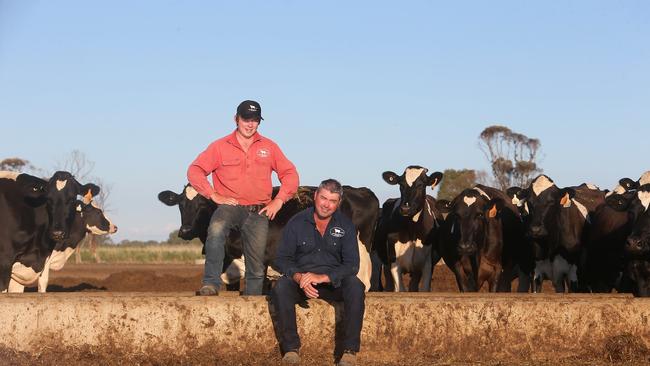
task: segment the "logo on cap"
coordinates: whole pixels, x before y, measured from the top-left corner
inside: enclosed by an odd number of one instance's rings
[[[249,105],[249,111],[254,112],[258,111],[257,110],[257,107],[253,105]]]

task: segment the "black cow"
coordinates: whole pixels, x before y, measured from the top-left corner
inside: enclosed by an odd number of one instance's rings
[[[371,248],[373,233],[379,210],[379,204],[378,200],[372,191],[364,187],[358,188],[343,185],[343,196],[340,211],[349,216],[357,228],[361,262],[358,276],[366,286],[366,290],[370,288],[371,267],[369,253]],[[198,194],[190,185],[186,185],[182,195],[169,191],[163,191],[158,196],[159,200],[169,206],[178,205],[181,213],[182,226],[179,231],[179,236],[187,241],[198,237],[204,244],[207,236],[207,230],[211,216],[217,206],[213,202]],[[301,186],[293,197],[285,203],[274,219],[270,222],[264,262],[270,267],[275,257],[282,230],[292,216],[304,209],[313,205],[313,198],[317,187],[307,186]],[[224,262],[224,274],[221,279],[227,284],[237,283],[244,273],[242,243],[238,231],[231,231],[226,247],[227,258]],[[273,187],[273,197],[279,192],[279,187]],[[278,276],[277,272],[272,270],[270,276]]]
[[[533,244],[535,263],[533,287],[533,292],[541,292],[543,279],[551,279],[556,292],[564,292],[567,285],[572,293],[585,288],[585,282],[582,274],[584,270],[586,254],[585,250],[586,244],[587,229],[590,217],[604,201],[606,192],[600,190],[593,185],[583,184],[579,186],[560,189],[545,175],[541,175],[533,180],[526,192],[519,195],[525,197],[527,208],[530,212],[530,217],[526,220],[527,226],[527,233]],[[579,282],[579,271],[583,279]]]
[[[82,185],[68,172],[58,171],[48,181],[26,174],[7,172],[0,173],[0,290],[7,290],[12,274],[12,268],[23,266],[17,259],[33,256],[34,260],[22,271],[31,271],[38,273],[43,271],[46,259],[49,257],[57,242],[62,242],[69,238],[76,211],[76,199],[79,194],[91,197],[99,193],[99,187],[93,184]]]
[[[506,194],[495,188],[478,185],[471,189],[466,189],[448,204],[450,211],[439,231],[439,247],[446,264],[454,273],[460,292],[479,291],[484,283],[488,282],[490,292],[503,291],[510,291],[510,284],[515,266],[516,247],[524,245],[523,226],[518,208],[512,204]],[[528,284],[520,281],[524,291],[528,291]]]
[[[105,216],[103,211],[93,202],[85,203],[77,199],[76,206],[76,213],[72,223],[68,237],[64,241],[56,242],[53,250],[48,258],[46,258],[43,272],[37,273],[31,270],[40,259],[39,255],[34,255],[37,253],[26,253],[18,257],[12,269],[12,278],[9,285],[9,292],[23,292],[25,286],[32,285],[38,278],[38,292],[46,292],[49,279],[49,270],[58,271],[63,268],[67,260],[74,252],[79,243],[85,238],[87,233],[98,235],[114,234],[118,228]]]
[[[401,277],[403,273],[410,273],[411,277],[408,291],[418,291],[421,279],[423,291],[430,291],[433,266],[433,257],[439,258],[439,254],[433,254],[434,243],[427,239],[436,236],[431,232],[437,229],[443,217],[436,207],[436,202],[434,198],[426,194],[426,187],[434,188],[443,178],[442,172],[435,172],[427,175],[427,169],[420,166],[411,165],[407,167],[401,176],[389,171],[383,173],[382,177],[389,185],[400,185],[400,199],[388,199],[382,207],[381,219],[377,225],[375,240],[375,246],[380,259],[386,267],[390,266],[390,272],[392,279],[392,283],[387,279],[386,290],[406,291]]]
[[[648,210],[650,203],[650,184],[646,184],[640,188],[637,196],[643,208],[642,212],[639,213],[630,235],[627,239],[625,250],[629,261],[627,264],[626,272],[629,278],[633,281],[634,285],[633,291],[636,296],[646,297],[650,297],[650,210]]]
[[[587,239],[588,247],[585,270],[585,276],[588,288],[593,292],[611,292],[614,288],[619,292],[634,292],[634,284],[626,269],[628,258],[626,258],[625,247],[627,239],[631,233],[637,218],[644,209],[641,199],[643,195],[643,190],[638,190],[640,182],[644,181],[644,175],[637,182],[627,178],[620,179],[618,186],[606,196],[605,204],[599,206],[591,217],[591,223]]]

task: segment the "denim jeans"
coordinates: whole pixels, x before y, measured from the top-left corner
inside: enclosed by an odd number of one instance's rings
[[[221,277],[225,253],[225,244],[231,229],[239,230],[241,234],[245,264],[245,285],[244,295],[261,295],[266,268],[264,261],[269,221],[267,217],[254,212],[249,211],[243,207],[223,204],[219,206],[212,215],[208,229],[208,233],[205,245],[205,255],[206,259],[204,271],[203,284],[211,284],[219,288],[221,284]]]
[[[319,293],[319,298],[331,301],[342,301],[344,309],[344,329],[343,350],[350,350],[356,352],[360,351],[360,339],[365,307],[365,285],[355,276],[350,276],[342,279],[340,287],[335,288],[329,284],[320,284],[315,287]],[[293,279],[283,276],[277,282],[271,293],[271,300],[275,309],[279,328],[279,340],[282,350],[286,352],[299,349],[301,345],[297,329],[295,305],[307,299],[303,291]]]

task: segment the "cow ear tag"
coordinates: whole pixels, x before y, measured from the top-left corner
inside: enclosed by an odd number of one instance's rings
[[[431,184],[431,188],[433,189],[437,186],[438,182],[438,179],[434,179],[436,180]]]
[[[570,207],[570,202],[569,193],[565,193],[565,195],[561,198],[560,203],[564,208]]]
[[[490,210],[488,212],[488,217],[491,218],[495,218],[497,214],[497,207],[495,203]]]
[[[84,196],[83,201],[85,204],[89,204],[91,201],[93,196],[91,190],[89,189],[87,193]]]

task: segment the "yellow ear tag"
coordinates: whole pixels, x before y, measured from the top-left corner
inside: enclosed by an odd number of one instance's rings
[[[89,204],[91,201],[93,196],[92,195],[91,189],[89,189],[87,193],[84,196],[83,201],[85,204]]]
[[[489,218],[493,218],[496,217],[497,213],[497,207],[495,203],[490,210],[489,209],[488,216]]]
[[[567,204],[569,201],[570,200],[569,195],[568,193],[564,193],[566,194],[561,198],[560,203],[563,207],[568,207]]]

